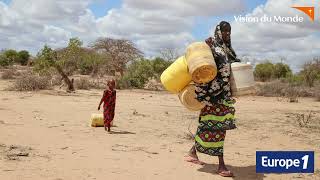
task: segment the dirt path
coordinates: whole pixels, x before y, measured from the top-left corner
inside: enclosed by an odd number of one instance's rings
[[[101,128],[92,128],[88,126],[91,113],[97,113],[96,109],[101,93],[100,91],[93,90],[91,91],[80,91],[72,95],[54,91],[45,91],[34,93],[28,93],[0,91],[0,180],[7,180],[39,180],[48,179],[52,180],[107,179],[135,179],[140,180],[159,179],[199,179],[203,180],[224,179],[215,174],[218,159],[204,155],[199,156],[207,164],[203,166],[195,165],[184,162],[183,157],[193,143],[187,134],[189,124],[194,132],[197,126],[198,112],[189,112],[180,105],[176,96],[161,92],[143,91],[119,91],[116,109],[115,125],[113,134],[108,134]],[[309,99],[300,99],[300,103],[290,103],[274,98],[252,97],[244,97],[239,99],[236,105],[238,121],[238,128],[228,132],[225,144],[225,156],[226,162],[239,180],[282,179],[320,179],[320,129],[314,128],[300,127],[295,113],[307,113],[312,109],[314,113],[311,124],[316,118],[320,119],[320,103]],[[291,174],[283,175],[255,173],[255,150],[316,150],[316,174]]]

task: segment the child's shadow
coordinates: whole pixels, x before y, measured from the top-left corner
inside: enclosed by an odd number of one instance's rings
[[[234,176],[233,179],[238,180],[263,180],[264,176],[265,178],[264,174],[256,173],[256,166],[254,165],[250,166],[243,167],[233,166],[227,166],[228,169],[233,172]],[[214,164],[206,164],[202,167],[197,171],[209,173],[219,176],[216,172],[217,168],[218,170],[218,165]]]
[[[113,134],[135,134],[137,133],[126,131],[114,131],[112,130],[108,133]]]

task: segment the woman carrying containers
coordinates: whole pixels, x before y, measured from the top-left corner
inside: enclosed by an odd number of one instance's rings
[[[217,172],[220,176],[229,177],[233,176],[233,173],[226,168],[223,157],[224,140],[226,135],[226,130],[236,129],[234,119],[235,109],[233,105],[235,101],[231,96],[230,79],[231,69],[230,64],[233,62],[239,62],[231,45],[231,41],[230,37],[231,31],[231,27],[228,22],[222,21],[220,24],[216,26],[214,37],[209,37],[205,42],[210,46],[217,68],[217,75],[213,80],[207,83],[195,83],[196,99],[200,102],[205,104],[205,107],[201,110],[199,118],[199,125],[195,137],[195,144],[189,151],[189,161],[196,163],[201,163],[198,159],[196,152],[204,153],[213,156],[218,156],[219,160],[219,166]]]

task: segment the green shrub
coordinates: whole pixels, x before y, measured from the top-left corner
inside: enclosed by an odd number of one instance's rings
[[[316,81],[319,80],[320,80],[320,58],[314,58],[314,60],[310,62],[305,63],[303,67],[303,69],[300,73],[300,74],[303,78],[305,83],[310,87],[313,87]]]
[[[20,64],[23,65],[27,65],[28,61],[30,57],[30,55],[28,51],[24,50],[20,51],[19,51],[17,55],[18,57],[15,61]]]
[[[0,54],[0,66],[5,67],[9,66],[13,64],[13,61],[12,61],[4,55],[2,54]]]
[[[159,80],[161,74],[171,63],[170,61],[166,61],[160,58],[155,58],[154,60],[150,60],[144,59],[138,60],[129,65],[127,70],[122,78],[118,80],[117,87],[120,88],[144,88],[145,84],[149,81],[149,79],[155,78],[153,79]]]
[[[152,61],[153,72],[154,71],[156,77],[159,78],[164,70],[168,68],[172,63],[172,61],[167,61],[161,58],[158,57],[156,58]]]
[[[105,68],[106,63],[108,63],[109,62],[105,59],[99,54],[93,52],[89,52],[91,53],[84,54],[81,58],[78,65],[79,67],[80,74],[87,75],[91,74],[94,75],[98,73],[100,69]]]
[[[267,62],[259,64],[255,67],[254,73],[255,79],[258,80],[265,82],[265,81],[269,81],[272,79],[277,79],[286,78],[290,76],[292,76],[292,72],[290,68],[287,64],[279,63],[273,64],[270,62]]]
[[[272,80],[270,79],[273,77],[274,71],[274,65],[272,63],[268,62],[264,63],[256,65],[254,72],[254,75],[255,79],[265,82],[266,81]]]
[[[11,49],[7,50],[6,49],[3,53],[4,56],[8,59],[9,59],[10,62],[13,63],[17,61],[19,57],[18,54],[19,53],[15,50]]]
[[[276,63],[274,66],[273,75],[273,77],[278,79],[281,78],[285,78],[292,75],[292,72],[290,68],[287,64],[280,63]]]
[[[303,76],[302,76],[299,74],[290,74],[292,75],[288,75],[284,80],[283,78],[283,82],[286,82],[291,84],[295,86],[300,86],[304,85],[304,80]]]

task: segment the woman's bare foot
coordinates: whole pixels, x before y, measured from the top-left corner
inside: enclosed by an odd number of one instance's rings
[[[217,172],[220,176],[227,177],[232,177],[234,176],[232,172],[230,170],[229,171],[225,165],[223,155],[222,156],[218,156],[219,160],[219,166]]]
[[[200,165],[204,165],[205,163],[199,160],[198,158],[190,156],[191,155],[187,155],[186,157],[185,155],[185,161]]]
[[[198,157],[196,153],[196,150],[194,145],[190,150],[189,149],[188,155],[185,156],[185,161],[190,162],[196,164],[203,165],[206,163],[201,162]]]
[[[233,177],[234,176],[232,172],[230,170],[226,169],[220,169],[216,172],[221,176],[226,177]]]

